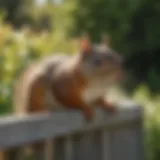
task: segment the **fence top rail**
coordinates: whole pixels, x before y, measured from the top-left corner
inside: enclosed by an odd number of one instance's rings
[[[0,118],[0,147],[1,149],[9,147],[22,145],[27,143],[31,143],[35,141],[52,138],[54,137],[61,136],[78,132],[82,132],[87,130],[98,129],[104,127],[111,127],[126,123],[138,122],[142,119],[143,111],[142,107],[132,102],[126,101],[118,105],[119,112],[114,115],[107,113],[100,109],[97,108],[95,118],[90,122],[86,122],[83,113],[80,111],[67,111],[51,113],[36,114],[32,115],[14,116],[6,116]]]

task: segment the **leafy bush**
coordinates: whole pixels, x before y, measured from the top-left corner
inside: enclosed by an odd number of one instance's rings
[[[140,103],[144,107],[145,115],[145,130],[146,128],[145,137],[145,152],[146,160],[158,160],[160,157],[160,137],[159,139],[160,133],[160,112],[160,95],[157,94],[156,96],[151,94],[148,87],[146,85],[142,85],[138,88],[137,88],[133,96],[134,99]]]
[[[58,32],[50,32],[50,33],[45,30],[40,32],[36,32],[25,26],[20,30],[18,31],[14,30],[11,24],[5,24],[1,23],[0,28],[0,83],[0,113],[2,113],[11,112],[12,110],[11,103],[12,105],[12,86],[14,83],[14,81],[21,72],[28,64],[37,59],[46,56],[50,54],[56,54],[56,52],[65,52],[69,54],[70,54],[74,53],[77,49],[77,41],[75,40],[66,40],[64,36]]]

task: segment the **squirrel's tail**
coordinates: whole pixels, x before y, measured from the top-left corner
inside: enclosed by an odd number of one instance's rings
[[[25,71],[24,72],[22,75],[20,75],[19,79],[17,79],[14,85],[13,97],[13,101],[14,113],[19,114],[27,114],[28,110],[29,110],[30,100],[31,86],[33,85],[31,85],[33,81],[34,74],[32,73],[34,68],[33,67],[32,65],[31,67],[30,67]]]

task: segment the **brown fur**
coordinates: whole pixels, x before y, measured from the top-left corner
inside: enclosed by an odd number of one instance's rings
[[[96,89],[103,89],[108,86],[110,86],[110,83],[114,83],[121,72],[121,65],[120,56],[111,49],[106,46],[106,39],[97,47],[93,47],[92,42],[88,38],[84,38],[81,42],[80,54],[76,55],[72,57],[64,56],[51,56],[41,60],[36,63],[32,64],[20,77],[17,83],[15,91],[15,103],[16,113],[25,114],[31,112],[42,112],[49,109],[54,110],[58,108],[71,108],[80,109],[84,110],[87,120],[94,116],[89,114],[88,112],[93,113],[87,110],[93,110],[92,105],[99,103],[101,105],[105,106],[111,110],[111,106],[103,97],[104,92],[99,91]],[[100,67],[96,65],[97,56],[101,61]],[[95,96],[88,101],[91,94]],[[87,100],[85,99],[87,95]]]

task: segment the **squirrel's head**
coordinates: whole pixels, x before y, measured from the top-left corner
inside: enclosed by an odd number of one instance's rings
[[[109,37],[103,36],[100,44],[97,45],[93,44],[89,38],[90,37],[85,36],[81,41],[80,48],[80,56],[82,67],[81,69],[82,71],[88,79],[96,80],[100,81],[105,79],[111,82],[111,83],[114,82],[118,81],[122,79],[123,67],[122,57],[112,49],[109,46]]]

